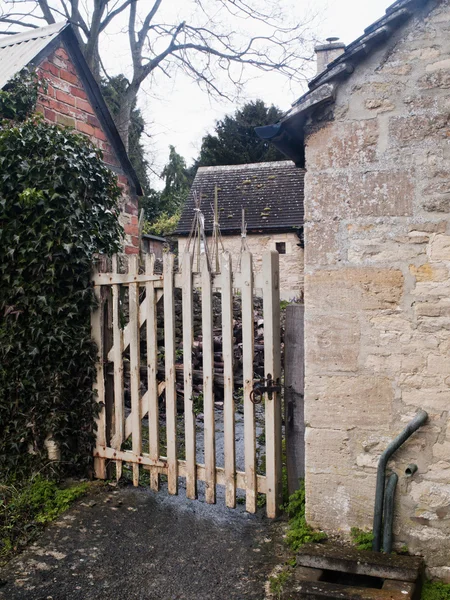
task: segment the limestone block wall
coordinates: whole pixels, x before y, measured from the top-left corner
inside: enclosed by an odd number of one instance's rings
[[[296,234],[292,232],[285,233],[247,234],[247,242],[249,250],[253,254],[254,267],[256,271],[260,271],[262,264],[262,257],[263,253],[271,250],[276,250],[276,242],[285,242],[286,254],[280,254],[280,296],[282,300],[289,300],[298,299],[303,297],[303,250],[298,246],[299,240]],[[241,235],[225,235],[222,239],[226,251],[230,252],[234,268],[237,266],[241,248]],[[179,256],[182,256],[187,244],[188,238],[181,236],[178,240],[178,248]],[[211,245],[211,238],[208,236],[208,244]]]
[[[376,467],[379,455],[421,407],[429,412],[429,423],[398,452],[389,466],[399,474],[394,528],[396,543],[426,556],[431,574],[450,578],[450,115],[450,2],[430,2],[382,47],[368,57],[338,89],[336,103],[308,126],[306,144],[305,225],[306,391],[306,464],[307,518],[312,525],[336,532],[348,532],[351,526],[372,527]],[[419,464],[418,474],[407,480],[403,470],[411,462]]]

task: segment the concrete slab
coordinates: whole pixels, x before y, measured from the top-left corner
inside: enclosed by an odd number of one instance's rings
[[[323,582],[303,582],[297,587],[295,592],[291,592],[287,598],[283,597],[283,600],[378,600],[404,600],[408,598],[400,591],[394,591],[366,588],[357,588],[338,584],[334,584]]]
[[[302,547],[297,556],[297,564],[301,566],[364,575],[386,579],[414,582],[418,579],[424,564],[420,557],[401,556],[392,554],[388,555],[369,551],[361,551],[353,548],[331,543],[324,544],[310,544]]]

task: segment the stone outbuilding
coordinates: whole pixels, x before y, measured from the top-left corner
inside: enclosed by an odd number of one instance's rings
[[[279,124],[258,129],[261,136],[272,141],[301,167],[306,167],[305,188],[305,321],[306,510],[309,523],[330,532],[348,532],[352,526],[372,528],[377,459],[390,440],[402,430],[420,408],[429,413],[429,421],[394,456],[388,467],[399,475],[394,526],[396,543],[425,556],[430,574],[450,580],[450,126],[450,0],[400,0],[389,7],[383,17],[366,29],[361,37],[348,46],[309,83],[310,90],[297,101]],[[404,474],[408,463],[417,463],[418,471],[409,479]]]
[[[231,253],[234,266],[238,263],[242,245],[242,209],[245,209],[246,239],[247,248],[252,253],[256,271],[260,269],[263,253],[269,250],[277,250],[280,255],[280,294],[282,299],[289,300],[298,299],[303,296],[303,196],[304,170],[296,168],[291,161],[272,162],[210,167],[199,167],[174,236],[178,239],[178,248],[180,257],[186,248],[191,230],[196,208],[195,199],[201,199],[201,210],[204,216],[206,237],[210,248],[214,222],[214,195],[217,186],[220,230],[225,250]]]
[[[139,253],[138,197],[142,192],[138,178],[129,160],[127,153],[99,87],[86,63],[71,25],[63,22],[13,35],[0,39],[0,89],[4,88],[12,78],[26,67],[35,68],[38,75],[46,80],[48,86],[40,91],[36,109],[48,122],[70,127],[89,138],[93,144],[102,150],[105,164],[117,174],[118,184],[122,190],[121,213],[121,221],[125,230],[124,251],[129,254]]]

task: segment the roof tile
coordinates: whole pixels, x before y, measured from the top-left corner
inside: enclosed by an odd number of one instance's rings
[[[246,209],[247,231],[291,230],[302,227],[304,218],[304,170],[298,168],[290,161],[273,162],[213,167],[199,167],[175,234],[182,235],[189,234],[192,226],[195,205],[194,194],[201,195],[201,210],[204,215],[206,232],[211,232],[213,228],[213,210],[215,186],[218,188],[219,221],[222,234],[241,232],[242,208]]]

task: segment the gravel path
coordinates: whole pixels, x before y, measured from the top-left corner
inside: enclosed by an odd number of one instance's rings
[[[215,507],[200,501],[187,500],[181,488],[179,497],[169,497],[164,490],[156,494],[147,489],[127,487],[100,492],[80,502],[47,529],[38,542],[0,571],[0,600],[176,600],[218,600],[265,599],[264,583],[277,561],[276,553],[279,525],[268,521],[263,514],[248,515],[240,505],[235,510],[227,509],[220,499]]]

